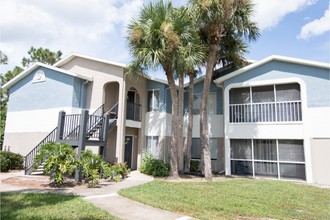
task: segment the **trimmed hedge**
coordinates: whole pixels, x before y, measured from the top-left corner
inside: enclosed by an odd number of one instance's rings
[[[23,169],[23,165],[24,159],[22,155],[7,151],[0,151],[0,171],[2,172],[6,172],[10,170],[18,170]]]

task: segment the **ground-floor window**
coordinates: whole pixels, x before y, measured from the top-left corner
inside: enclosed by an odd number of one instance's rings
[[[303,140],[284,140],[244,139],[230,139],[231,173],[235,175],[262,176],[266,176],[278,178],[288,178],[306,180],[305,171],[305,164]]]
[[[146,136],[146,150],[147,152],[152,154],[157,160],[159,156],[159,145],[158,147],[159,140],[159,136]]]
[[[191,155],[192,159],[201,159],[201,145],[200,138],[193,138],[192,143],[192,148]],[[211,159],[213,160],[217,160],[218,150],[217,143],[217,139],[215,138],[210,138],[209,141],[211,142],[209,142],[211,153]]]

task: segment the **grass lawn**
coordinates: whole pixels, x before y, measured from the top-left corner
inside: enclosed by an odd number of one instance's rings
[[[109,214],[109,213],[100,209],[85,201],[81,198],[76,196],[71,195],[55,194],[45,194],[23,193],[1,193],[1,200],[0,215],[1,219],[11,220],[12,219],[28,219],[26,220],[50,219],[117,219]]]
[[[330,219],[330,190],[290,182],[269,180],[261,180],[237,178],[222,181],[206,182],[173,182],[158,180],[136,187],[121,190],[119,194],[126,197],[152,206],[201,219],[236,219],[242,217],[279,219]]]

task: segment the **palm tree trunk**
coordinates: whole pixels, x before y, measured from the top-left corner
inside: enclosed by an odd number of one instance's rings
[[[165,69],[166,74],[170,90],[171,97],[172,101],[172,121],[171,130],[172,134],[171,135],[170,158],[171,173],[170,174],[172,178],[176,179],[179,177],[178,172],[178,162],[177,143],[178,131],[177,133],[178,110],[178,98],[177,91],[176,89],[172,71],[167,70]]]
[[[207,109],[208,101],[208,97],[210,89],[213,71],[216,61],[217,48],[217,44],[211,44],[207,60],[207,65],[205,78],[203,88],[201,99],[200,114],[200,125],[201,147],[201,153],[202,165],[203,169],[202,170],[205,176],[206,180],[211,181],[212,181],[211,155],[211,153],[209,143],[208,120]]]
[[[188,107],[188,127],[187,134],[186,143],[184,151],[185,158],[184,159],[184,170],[185,172],[189,172],[190,171],[191,153],[192,143],[192,139],[193,119],[193,107],[194,87],[194,72],[190,72],[189,75],[189,88]]]
[[[180,74],[179,77],[179,90],[178,109],[178,145],[177,143],[178,149],[178,167],[179,173],[183,174],[184,170],[184,146],[183,127],[183,123],[184,115],[183,117],[184,107],[184,74]]]

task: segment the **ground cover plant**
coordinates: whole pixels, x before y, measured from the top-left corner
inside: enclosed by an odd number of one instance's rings
[[[117,219],[117,218],[85,201],[81,198],[77,196],[70,195],[56,194],[45,194],[23,193],[1,193],[1,209],[0,213],[1,219],[8,219],[6,220],[17,219],[31,220],[40,219],[65,219],[69,220],[74,219],[97,219]]]
[[[126,197],[152,206],[201,219],[236,219],[242,217],[280,219],[329,219],[330,211],[329,200],[330,202],[330,190],[296,183],[281,181],[244,179],[240,178],[234,179],[226,179],[222,181],[204,182],[178,182],[159,180],[150,183],[135,187],[121,190],[119,194]]]

